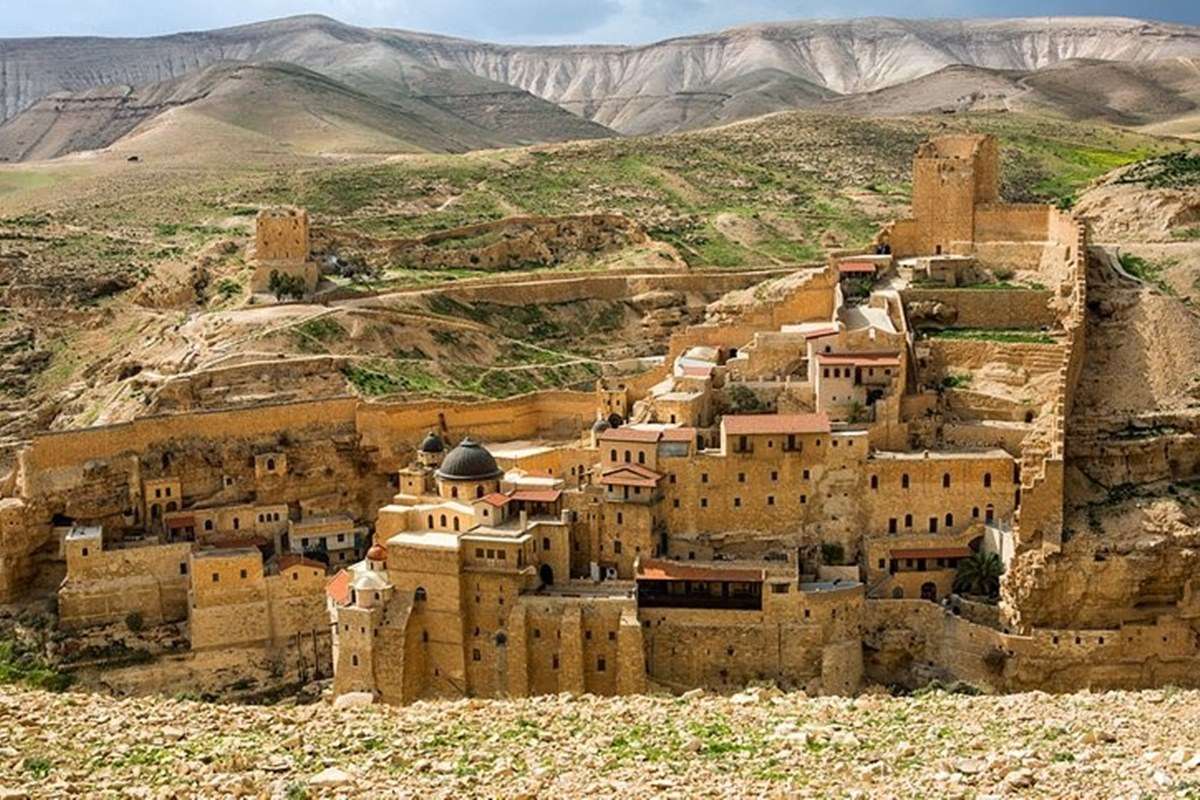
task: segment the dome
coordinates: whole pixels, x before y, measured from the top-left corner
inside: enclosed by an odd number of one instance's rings
[[[380,591],[391,588],[390,582],[384,577],[376,572],[364,571],[356,574],[351,581],[350,586],[357,591]]]
[[[435,473],[437,477],[452,480],[487,480],[499,477],[503,473],[490,452],[474,439],[467,437],[445,457],[440,468]]]
[[[419,446],[419,451],[428,454],[444,452],[444,444],[441,438],[434,431],[430,431]]]
[[[606,420],[602,418],[598,418],[593,424],[591,429],[593,433],[597,433],[598,434],[611,429],[610,423]]]
[[[386,561],[386,549],[383,545],[376,543],[371,546],[368,550],[366,556],[368,560],[377,562]]]

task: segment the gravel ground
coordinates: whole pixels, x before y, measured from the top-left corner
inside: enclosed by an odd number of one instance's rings
[[[2,687],[0,696],[0,798],[83,797],[342,797],[401,798],[741,797],[978,798],[989,797],[1200,797],[1200,692],[1185,691],[972,697],[935,692],[917,697],[816,698],[753,689],[729,698],[693,692],[681,698],[651,697],[607,698],[556,696],[523,700],[422,703],[407,707],[244,707],[165,699],[118,700],[83,694],[55,694]]]

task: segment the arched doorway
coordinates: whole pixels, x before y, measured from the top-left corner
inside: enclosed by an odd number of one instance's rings
[[[920,592],[921,599],[925,600],[936,601],[937,597],[937,590],[936,585],[932,582],[927,582],[921,585]]]
[[[897,586],[893,588],[891,595],[893,599],[903,599],[904,595],[904,592],[902,587]]]
[[[542,564],[539,569],[539,576],[543,585],[552,585],[554,582],[553,570],[549,564]]]

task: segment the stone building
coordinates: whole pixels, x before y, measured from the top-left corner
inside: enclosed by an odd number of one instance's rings
[[[266,293],[271,291],[272,273],[298,280],[306,295],[314,291],[319,280],[319,267],[311,257],[308,213],[302,209],[288,208],[273,208],[260,211],[256,219],[254,258],[255,269],[251,282],[251,290],[256,293]]]

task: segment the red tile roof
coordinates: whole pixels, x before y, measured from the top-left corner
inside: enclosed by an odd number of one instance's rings
[[[310,559],[298,554],[286,553],[278,556],[277,562],[280,572],[298,566],[307,566],[315,568],[319,570],[323,573],[326,569],[326,565],[316,560]]]
[[[603,485],[622,485],[654,488],[662,477],[659,473],[638,465],[629,464],[613,468],[603,473],[599,482]]]
[[[817,353],[817,362],[823,365],[878,366],[899,366],[900,362],[899,355],[894,353]]]
[[[599,438],[603,441],[653,443],[658,441],[661,434],[660,430],[639,429],[623,427],[609,429],[603,432]]]
[[[876,269],[876,265],[869,262],[849,261],[839,263],[838,268],[841,273],[875,273]]]
[[[350,580],[351,576],[348,570],[342,569],[326,583],[326,595],[338,605],[345,605],[349,602],[350,594]]]
[[[562,493],[561,490],[517,490],[509,498],[514,501],[519,501],[541,503],[553,503],[558,501]]]
[[[507,504],[512,499],[508,496],[500,493],[491,493],[481,498],[482,501],[494,507],[501,507]]]
[[[797,434],[827,433],[831,431],[830,420],[824,412],[813,414],[771,414],[749,415],[725,415],[722,419],[722,425],[725,433],[733,435],[777,434]]]
[[[165,519],[165,524],[168,529],[174,529],[186,527],[194,527],[195,521],[194,515],[184,515],[169,517]]]
[[[890,557],[898,559],[943,558],[961,558],[971,556],[972,550],[968,547],[945,547],[941,548],[913,548],[890,550]]]
[[[805,338],[818,338],[830,335],[836,334],[837,330],[836,325],[824,328],[809,330],[804,333]]]
[[[697,377],[701,378],[708,377],[714,372],[714,365],[683,365],[681,369],[681,375],[687,377]]]
[[[691,442],[695,440],[696,436],[696,431],[694,428],[687,427],[683,428],[679,428],[663,429],[661,441],[668,442]]]
[[[764,569],[706,566],[690,563],[661,560],[642,560],[636,579],[640,581],[721,581],[744,582],[761,582],[766,578]]]

